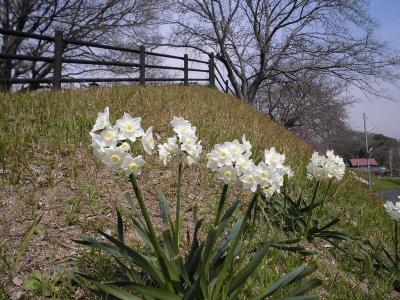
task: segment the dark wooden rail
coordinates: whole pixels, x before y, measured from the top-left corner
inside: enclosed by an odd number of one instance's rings
[[[53,73],[51,77],[41,79],[35,78],[0,78],[0,83],[9,84],[9,85],[16,84],[44,83],[51,84],[53,89],[60,89],[63,83],[105,82],[137,82],[143,85],[147,82],[183,82],[186,86],[190,82],[207,82],[212,86],[217,86],[226,93],[233,92],[229,85],[229,80],[225,79],[215,63],[214,53],[210,53],[208,61],[190,58],[186,55],[180,56],[149,51],[143,46],[138,49],[99,44],[99,43],[68,39],[64,38],[62,31],[56,31],[54,37],[24,32],[10,30],[0,29],[0,34],[4,35],[41,40],[45,40],[53,43],[53,56],[44,56],[12,55],[0,53],[0,59],[5,60],[40,61],[51,63],[53,68]],[[120,78],[109,77],[79,78],[63,77],[63,64],[91,65],[95,65],[138,68],[139,77],[135,78],[124,77]],[[63,56],[65,47],[67,44],[131,53],[138,54],[138,63],[118,61],[110,61],[98,59],[81,59],[67,58]],[[146,69],[158,69],[179,71],[183,71],[183,77],[175,78],[146,78]],[[171,66],[167,66],[159,64],[150,64],[146,63],[146,57],[151,56],[180,60],[183,61],[183,67]],[[207,78],[193,78],[189,76],[189,72],[209,73]],[[207,69],[195,68],[189,68],[189,62],[192,62],[207,66]]]

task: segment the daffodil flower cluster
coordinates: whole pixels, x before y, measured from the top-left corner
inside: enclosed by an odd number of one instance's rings
[[[345,165],[343,159],[339,156],[335,155],[333,150],[328,150],[325,156],[320,155],[316,152],[313,153],[310,161],[307,167],[307,175],[309,179],[323,180],[326,179],[336,179],[341,180],[345,173]]]
[[[158,149],[159,155],[161,159],[165,165],[171,160],[174,155],[180,154],[186,156],[187,164],[190,165],[197,162],[200,158],[200,155],[202,151],[201,141],[198,141],[198,138],[196,134],[196,127],[192,126],[190,122],[181,117],[174,116],[170,123],[175,133],[173,137],[168,138],[167,141],[163,144],[158,145]]]
[[[400,220],[400,201],[397,202],[396,201],[394,205],[392,202],[386,202],[384,205],[384,207],[386,211],[390,216],[393,220],[397,221]]]
[[[99,113],[95,123],[90,133],[92,140],[91,146],[93,150],[94,155],[102,161],[109,169],[116,170],[121,169],[125,171],[128,175],[132,174],[139,175],[145,162],[142,155],[132,156],[131,146],[140,138],[143,148],[146,153],[151,154],[154,148],[154,140],[152,132],[152,127],[149,127],[145,133],[141,126],[141,117],[134,118],[126,112],[123,117],[116,121],[116,125],[112,125],[109,119],[109,110],[107,106],[104,111]]]
[[[352,171],[350,171],[350,175],[351,173],[355,179],[361,183],[366,184],[364,185],[369,185],[368,181],[356,175],[357,174]]]
[[[222,180],[226,184],[234,182],[238,180],[242,182],[244,189],[248,189],[255,192],[259,186],[266,196],[270,196],[276,192],[279,193],[284,180],[284,176],[292,173],[289,167],[284,165],[285,160],[285,156],[276,152],[275,148],[265,150],[263,161],[256,165],[251,158],[251,145],[243,135],[241,144],[238,140],[215,145],[213,151],[207,154],[208,162],[207,167],[217,173],[217,178]]]

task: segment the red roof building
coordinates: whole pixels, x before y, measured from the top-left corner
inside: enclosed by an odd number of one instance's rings
[[[353,158],[355,159],[350,159],[350,167],[356,168],[361,167],[368,167],[368,159],[366,158]],[[370,158],[369,161],[369,166],[372,167],[378,167],[379,165],[376,160],[375,158]]]

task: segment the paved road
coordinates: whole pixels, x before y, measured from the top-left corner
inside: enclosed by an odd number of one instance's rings
[[[378,193],[383,199],[387,201],[396,202],[400,201],[400,189],[396,189],[398,190],[394,190],[381,192]]]

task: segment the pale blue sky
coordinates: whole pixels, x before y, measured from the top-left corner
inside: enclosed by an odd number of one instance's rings
[[[394,88],[387,84],[395,101],[390,101],[371,96],[369,100],[360,94],[356,92],[359,103],[353,105],[349,110],[349,122],[355,130],[363,130],[363,120],[362,115],[364,111],[367,115],[368,119],[368,128],[375,127],[373,131],[385,134],[385,135],[400,139],[400,89]],[[377,36],[386,41],[389,41],[393,47],[400,50],[400,0],[372,0],[370,7],[371,14],[379,23],[379,28],[377,31]]]

